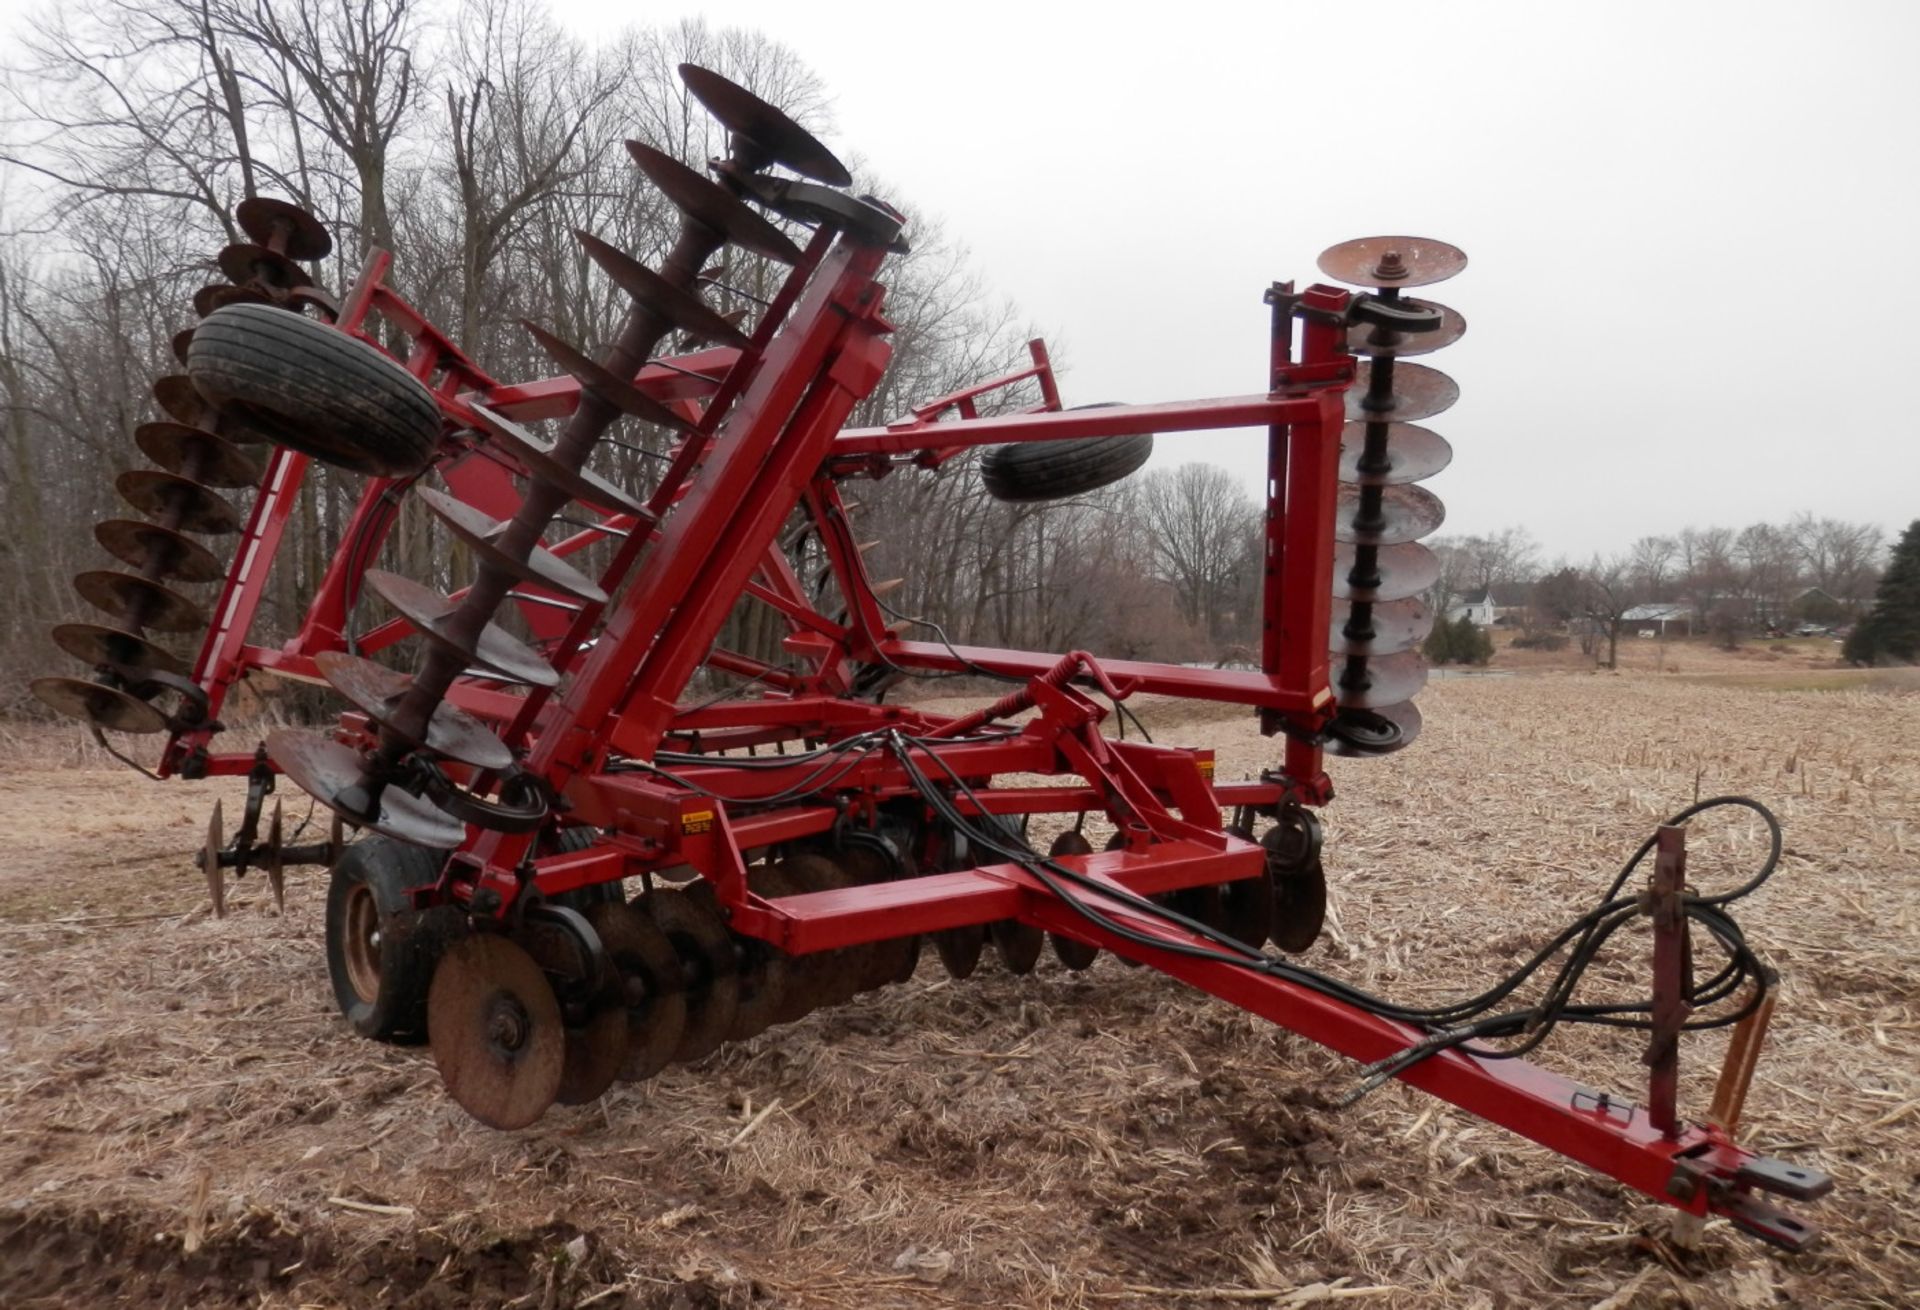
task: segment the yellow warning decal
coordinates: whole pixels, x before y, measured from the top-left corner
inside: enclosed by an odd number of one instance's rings
[[[1196,766],[1202,777],[1210,782],[1213,778],[1215,773],[1215,761],[1210,758],[1196,760]]]
[[[712,831],[715,814],[713,810],[686,811],[681,817],[681,824],[683,835],[696,835]]]

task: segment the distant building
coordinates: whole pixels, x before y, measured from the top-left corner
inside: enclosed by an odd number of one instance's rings
[[[1489,588],[1467,593],[1457,598],[1447,611],[1447,620],[1456,622],[1463,616],[1469,618],[1475,625],[1483,627],[1503,625],[1521,620],[1531,601],[1531,585],[1526,583],[1499,583]]]
[[[1693,620],[1693,607],[1687,603],[1670,602],[1634,606],[1625,611],[1622,617],[1622,632],[1646,635],[1691,636]]]

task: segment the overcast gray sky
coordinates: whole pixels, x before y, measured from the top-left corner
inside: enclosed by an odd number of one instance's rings
[[[1908,381],[1920,360],[1919,3],[1507,3],[863,4],[738,0],[633,4],[557,0],[562,21],[585,35],[690,15],[760,30],[789,45],[823,76],[836,100],[831,146],[862,159],[914,206],[939,214],[988,279],[1065,351],[1068,400],[1161,400],[1259,391],[1263,384],[1264,285],[1277,278],[1318,279],[1313,258],[1334,241],[1382,233],[1427,234],[1465,248],[1471,267],[1430,293],[1468,317],[1465,340],[1427,359],[1460,381],[1461,402],[1427,424],[1454,442],[1455,465],[1430,485],[1449,504],[1448,532],[1527,525],[1551,554],[1620,550],[1641,534],[1813,512],[1900,528],[1920,514],[1920,398]],[[1258,483],[1259,438],[1238,432],[1163,439],[1156,460],[1211,459]]]

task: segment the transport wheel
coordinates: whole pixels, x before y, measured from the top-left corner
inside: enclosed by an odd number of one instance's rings
[[[608,903],[625,904],[625,896],[622,884],[619,879],[585,886],[548,897],[549,903],[587,915],[596,906]],[[589,848],[599,834],[591,826],[574,826],[563,829],[556,840],[541,840],[542,853],[578,853]]]
[[[1081,438],[1046,442],[1014,443],[991,448],[980,461],[980,472],[985,489],[996,499],[1015,503],[1053,500],[1086,493],[1117,482],[1139,469],[1152,453],[1154,438],[1150,432],[1112,437]],[[1084,409],[1112,407],[1116,402],[1074,407]]]
[[[427,1034],[427,994],[437,959],[448,941],[464,928],[463,915],[451,906],[421,912],[413,907],[410,890],[436,881],[443,856],[440,852],[375,836],[348,846],[331,869],[326,910],[325,939],[329,975],[338,1007],[355,1031],[364,1037],[395,1042],[419,1042]]]
[[[587,910],[585,915],[601,938],[602,946],[621,976],[628,1028],[627,1050],[618,1076],[631,1082],[647,1079],[671,1063],[684,1033],[687,1011],[684,972],[671,942],[648,917],[625,903],[604,902]]]
[[[554,1101],[564,1078],[566,1040],[559,1004],[540,967],[524,949],[496,933],[470,935],[450,945],[435,970],[427,1002],[433,1054],[447,1092],[477,1120],[497,1129],[519,1129],[536,1121]]]
[[[1059,934],[1048,934],[1055,957],[1068,971],[1079,972],[1091,967],[1100,954],[1099,948]],[[1092,846],[1080,832],[1069,830],[1056,837],[1049,850],[1050,857],[1087,855],[1092,853]]]
[[[375,347],[317,321],[265,304],[233,304],[214,310],[196,328],[187,353],[187,372],[198,392],[218,408],[223,421],[338,467],[379,476],[405,476],[423,469],[437,448],[442,428],[440,409],[426,386]]]

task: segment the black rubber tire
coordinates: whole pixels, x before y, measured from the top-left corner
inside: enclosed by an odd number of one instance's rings
[[[606,882],[591,884],[549,897],[549,904],[572,909],[585,915],[592,906],[604,903],[626,904],[622,880],[611,880]],[[554,848],[557,853],[576,853],[588,849],[600,834],[590,826],[576,825],[562,830]]]
[[[1138,470],[1152,454],[1154,438],[1151,432],[1111,437],[1095,437],[1046,442],[1013,443],[988,449],[979,466],[984,488],[997,500],[1016,503],[1047,501],[1086,493],[1117,482]],[[1111,407],[1116,401],[1073,408],[1084,409]]]
[[[353,1029],[363,1037],[405,1044],[423,1042],[427,1035],[427,998],[434,968],[448,941],[465,929],[465,915],[450,905],[419,912],[413,907],[409,891],[437,880],[445,853],[373,835],[347,847],[330,872],[325,929],[327,963],[336,1003]],[[377,985],[356,984],[350,956],[357,899],[368,894],[378,918],[378,941],[371,949],[377,957]]]
[[[414,474],[426,466],[439,444],[443,420],[431,392],[417,379],[375,347],[320,322],[273,306],[238,304],[216,310],[197,325],[187,353],[187,371],[196,389],[220,410],[221,419],[324,462],[361,473],[391,477]]]

